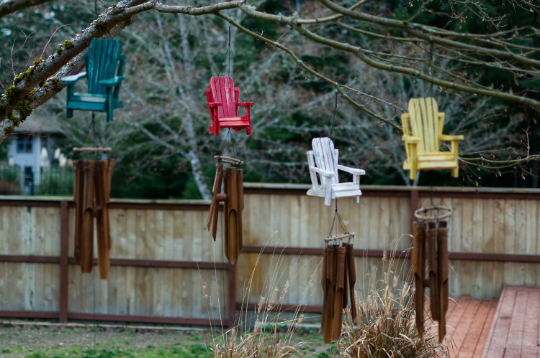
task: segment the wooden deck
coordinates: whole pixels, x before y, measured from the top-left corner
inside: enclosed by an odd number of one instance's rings
[[[540,297],[540,287],[532,287],[505,286],[502,292],[499,304],[496,311],[483,353],[482,358],[535,358],[540,356],[539,321]]]
[[[492,322],[496,312],[498,300],[475,300],[462,298],[455,301],[457,302],[450,301],[447,316],[447,337],[444,342],[449,345],[451,357],[468,358],[481,358],[485,344],[487,342]],[[450,336],[453,342],[450,341]]]

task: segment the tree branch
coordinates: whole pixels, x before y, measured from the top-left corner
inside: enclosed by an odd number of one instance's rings
[[[0,2],[0,19],[10,14],[22,9],[31,7],[42,4],[48,2],[55,1],[53,0],[4,0]]]

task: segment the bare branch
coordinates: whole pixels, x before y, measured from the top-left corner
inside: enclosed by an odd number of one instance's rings
[[[10,14],[22,9],[31,7],[45,3],[53,1],[54,0],[3,0],[0,4],[0,18],[4,17]]]

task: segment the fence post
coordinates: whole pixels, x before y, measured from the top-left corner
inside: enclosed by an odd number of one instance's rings
[[[228,270],[228,289],[229,287],[228,298],[229,303],[228,312],[228,322],[227,326],[230,328],[234,327],[236,312],[236,266],[229,263]]]
[[[59,320],[60,323],[67,323],[68,311],[68,271],[69,235],[69,209],[67,201],[61,201],[60,212],[60,274]]]

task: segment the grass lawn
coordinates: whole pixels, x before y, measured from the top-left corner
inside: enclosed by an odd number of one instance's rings
[[[97,328],[90,325],[86,328],[75,328],[19,326],[5,326],[0,329],[0,357],[48,358],[61,357],[98,357],[102,358],[131,357],[191,357],[204,358],[213,356],[212,348],[220,339],[221,332],[206,330],[181,331],[175,330],[133,330],[128,327],[122,328]],[[324,345],[320,331],[300,329],[294,335],[289,345],[295,347],[304,357],[333,357],[333,345]],[[288,339],[285,332],[277,334],[282,342]]]

